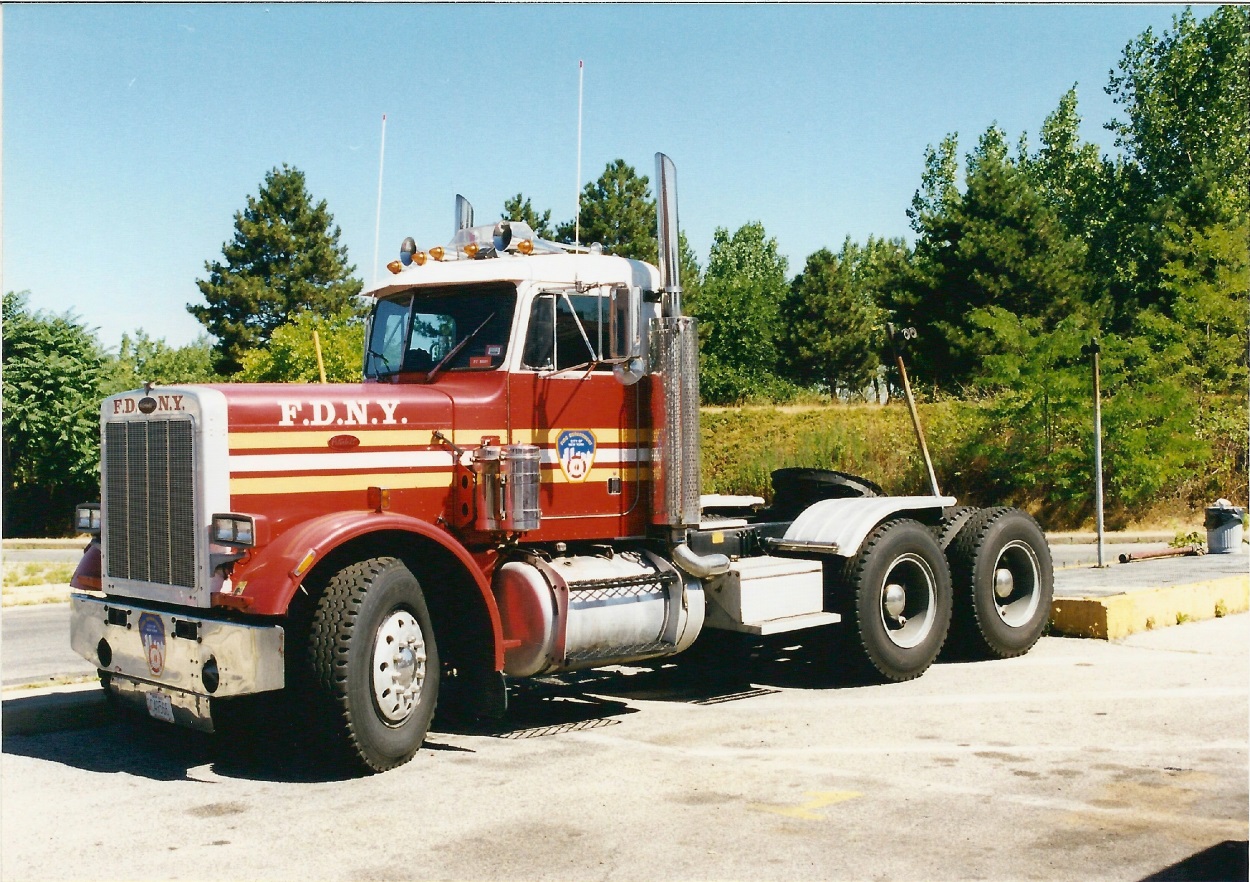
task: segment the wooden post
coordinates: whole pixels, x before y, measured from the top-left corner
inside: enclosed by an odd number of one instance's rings
[[[313,339],[317,362],[319,370],[320,380],[321,384],[326,384],[327,380],[324,365],[318,330],[313,330]]]

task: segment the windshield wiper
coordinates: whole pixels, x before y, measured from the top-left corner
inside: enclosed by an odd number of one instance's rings
[[[426,373],[425,382],[431,382],[437,374],[469,344],[495,317],[497,313],[492,312],[481,324],[458,343],[435,365]]]
[[[387,374],[393,374],[396,372],[391,368],[391,364],[384,354],[368,347],[367,353],[377,359],[380,360]]]

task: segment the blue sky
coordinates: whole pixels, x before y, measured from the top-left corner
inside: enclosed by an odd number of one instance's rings
[[[30,291],[34,308],[77,313],[111,347],[135,328],[182,346],[203,330],[184,305],[201,299],[195,284],[233,233],[233,217],[270,169],[285,162],[304,170],[314,197],[327,200],[361,278],[372,280],[381,119],[387,113],[380,265],[393,258],[407,234],[427,248],[450,239],[456,192],[473,201],[479,222],[497,216],[505,199],[520,190],[558,221],[572,217],[576,192],[578,60],[585,60],[582,184],[619,156],[653,178],[653,154],[664,150],[677,164],[681,224],[704,265],[714,230],[761,220],[797,273],[809,253],[851,237],[910,235],[905,211],[920,180],[924,149],[954,130],[964,152],[995,121],[1015,140],[1023,130],[1034,136],[1066,90],[1077,83],[1085,138],[1113,152],[1113,137],[1101,127],[1117,110],[1103,89],[1126,43],[1150,26],[1165,31],[1182,7],[1155,5],[747,6],[701,5],[82,5],[6,6],[3,12],[3,289]]]

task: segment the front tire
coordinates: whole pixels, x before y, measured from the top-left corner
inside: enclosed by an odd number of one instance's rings
[[[920,676],[936,659],[946,639],[952,611],[951,580],[947,561],[930,530],[915,520],[901,519],[886,522],[873,530],[865,540],[858,555],[844,562],[839,580],[843,608],[852,631],[845,643],[852,660],[867,674],[883,681],[901,682]]]
[[[389,770],[410,760],[424,740],[437,703],[440,663],[430,618],[419,582],[402,562],[393,557],[378,557],[345,567],[333,576],[318,601],[311,624],[308,651],[314,682],[325,719],[323,734],[352,764],[374,772]]]
[[[1053,595],[1053,564],[1044,533],[1033,518],[1017,508],[992,508],[977,513],[967,522],[950,547],[950,559],[955,589],[955,629],[960,650],[976,658],[1001,659],[1019,656],[1028,652],[1041,636],[1049,617]]]

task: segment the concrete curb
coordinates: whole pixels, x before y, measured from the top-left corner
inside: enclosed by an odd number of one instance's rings
[[[1055,599],[1052,604],[1051,632],[1069,636],[1113,640],[1121,639],[1133,633],[1250,610],[1250,575],[1228,577],[1206,581],[1093,598],[1066,597]]]
[[[90,728],[106,724],[112,719],[112,711],[98,682],[31,689],[11,689],[5,691],[0,709],[0,733],[5,737],[38,735],[61,731]]]

